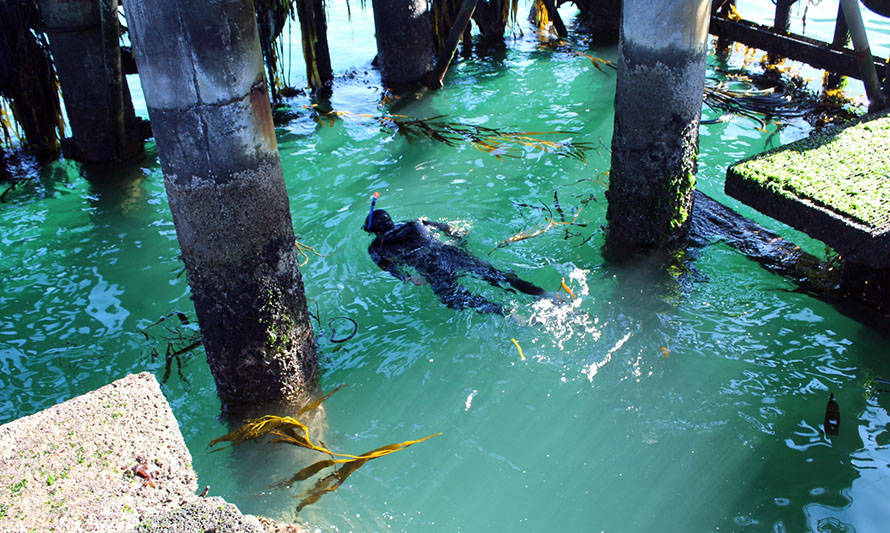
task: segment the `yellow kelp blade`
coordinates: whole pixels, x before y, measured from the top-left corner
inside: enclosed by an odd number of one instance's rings
[[[365,453],[360,456],[351,456],[344,454],[335,454],[342,457],[351,457],[351,459],[342,459],[321,461],[305,468],[296,474],[293,478],[308,474],[306,478],[310,477],[322,469],[335,463],[343,463],[341,467],[330,474],[318,480],[313,488],[304,495],[297,508],[297,513],[306,506],[316,502],[326,493],[335,491],[349,476],[370,460],[379,457],[390,454],[433,437],[442,435],[438,433],[420,439],[387,445]]]
[[[566,283],[564,278],[562,278],[561,282],[561,286],[560,288],[566,292],[570,297],[570,298],[574,299],[575,295],[571,289]]]
[[[272,432],[282,427],[295,425],[300,426],[304,425],[292,417],[280,417],[273,415],[266,415],[259,418],[246,421],[240,428],[230,433],[218,438],[214,439],[209,443],[211,447],[220,442],[232,442],[234,445],[247,440],[254,440]]]
[[[345,383],[338,386],[326,394],[316,399],[302,407],[298,412],[296,416],[299,417],[308,412],[317,408],[325,401],[329,398],[335,393],[347,385]]]
[[[517,350],[521,360],[526,360],[522,349],[520,345],[516,339],[514,338],[510,338],[510,341],[513,343]]]
[[[270,442],[274,443],[281,442],[296,445],[296,446],[321,452],[331,456],[336,455],[325,447],[319,446],[312,443],[308,436],[308,432],[304,435],[287,435],[281,432],[275,431],[270,434],[277,437]]]
[[[231,442],[235,445],[248,440],[254,440],[268,435],[279,437],[272,442],[285,442],[331,455],[330,450],[317,446],[311,442],[309,435],[309,427],[292,417],[281,417],[273,415],[266,415],[260,418],[247,421],[242,427],[235,431],[211,441],[211,447],[220,442]]]
[[[269,488],[286,488],[298,482],[307,480],[312,477],[325,468],[332,466],[335,464],[333,460],[326,459],[312,464],[304,468],[288,479],[274,484]]]
[[[521,241],[536,237],[547,232],[555,226],[554,222],[549,220],[546,226],[531,233],[526,233],[520,232],[501,242],[493,249],[489,253],[489,255],[496,250],[504,247],[512,243]]]
[[[318,501],[325,493],[332,492],[340,486],[340,482],[333,473],[318,480],[313,488],[308,493],[302,494],[303,498],[297,506],[296,512],[300,512],[304,507]]]
[[[364,455],[357,456],[346,454],[335,453],[336,456],[348,458],[352,460],[368,460],[384,456],[401,450],[414,444],[419,443],[434,437],[442,435],[442,433],[436,433],[420,439],[401,442],[387,445],[365,453]],[[340,463],[346,463],[350,461],[341,459],[334,461]]]
[[[316,484],[309,492],[304,494],[302,499],[297,508],[297,513],[308,505],[317,502],[324,494],[335,491],[349,476],[366,463],[369,459],[347,461],[342,467],[321,479]]]
[[[309,428],[294,417],[281,417],[273,415],[266,415],[259,418],[246,421],[239,429],[221,437],[214,439],[209,443],[211,447],[220,442],[230,442],[238,444],[247,440],[253,440],[269,434],[274,434],[282,437],[282,441],[304,446],[288,438],[287,432],[296,440],[305,439],[309,449],[319,449],[309,440]],[[312,401],[300,409],[296,416],[299,417],[316,408],[347,384],[342,384],[330,392]],[[326,448],[322,448],[323,453],[331,453]]]

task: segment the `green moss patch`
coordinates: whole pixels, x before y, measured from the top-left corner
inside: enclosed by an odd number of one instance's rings
[[[760,189],[763,193],[791,199],[804,199],[835,213],[840,217],[857,222],[875,231],[890,226],[890,115],[885,113],[845,128],[823,132],[735,164],[728,171],[728,177],[742,181],[746,187]]]

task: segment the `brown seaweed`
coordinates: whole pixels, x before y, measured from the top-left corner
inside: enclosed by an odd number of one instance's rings
[[[402,135],[410,142],[420,139],[432,140],[452,147],[464,143],[469,143],[475,148],[501,159],[505,157],[519,158],[524,148],[535,149],[561,157],[566,157],[586,163],[586,152],[596,149],[592,143],[568,140],[547,140],[543,136],[573,134],[566,131],[513,131],[463,123],[449,119],[446,115],[418,118],[395,114],[383,115],[361,114],[344,111],[323,111],[315,106],[306,106],[315,110],[315,119],[321,124],[333,126],[336,118],[376,121],[383,129],[395,131]]]
[[[211,447],[223,442],[229,442],[234,445],[268,436],[273,437],[270,443],[285,443],[326,454],[327,458],[308,465],[289,478],[273,484],[270,488],[286,488],[298,482],[307,480],[327,468],[342,465],[318,480],[310,491],[299,496],[302,498],[297,510],[317,501],[324,494],[335,490],[354,472],[368,461],[393,453],[441,434],[437,433],[417,440],[409,440],[380,447],[357,456],[349,454],[333,452],[321,441],[313,442],[308,426],[301,422],[298,418],[319,407],[336,392],[346,385],[342,384],[324,395],[310,402],[300,409],[295,417],[268,415],[246,421],[239,429],[210,441]]]

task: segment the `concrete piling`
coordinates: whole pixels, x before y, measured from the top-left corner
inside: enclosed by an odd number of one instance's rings
[[[419,84],[424,75],[434,68],[434,48],[430,4],[429,0],[372,0],[373,7],[378,55],[378,63],[384,83],[391,86],[402,86]]]
[[[706,60],[706,41],[710,11],[710,0],[655,1],[629,0],[624,3],[619,51],[610,183],[608,198],[606,252],[614,258],[649,251],[681,240],[685,235],[692,206],[698,148],[698,135]]]
[[[316,351],[300,273],[289,204],[278,153],[252,1],[224,0],[198,4],[171,0],[124,0],[136,59],[157,143],[165,184],[209,363],[225,407],[236,410],[239,404],[286,400],[303,396],[316,368]]]

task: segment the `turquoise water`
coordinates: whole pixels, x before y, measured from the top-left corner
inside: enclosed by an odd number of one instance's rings
[[[296,514],[297,497],[311,482],[287,490],[267,488],[317,459],[317,454],[282,446],[250,445],[210,454],[208,441],[228,431],[202,351],[186,356],[163,386],[191,452],[200,483],[249,512],[303,520],[327,530],[583,530],[628,531],[773,530],[880,531],[890,518],[889,397],[868,387],[871,377],[890,377],[888,341],[720,243],[692,254],[665,275],[644,266],[616,268],[605,264],[600,251],[605,209],[602,178],[610,157],[604,146],[588,154],[587,164],[534,151],[501,160],[470,147],[408,141],[366,120],[347,116],[332,126],[315,123],[297,98],[292,103],[301,116],[277,130],[297,237],[328,257],[311,256],[302,270],[311,307],[320,315],[321,385],[326,391],[346,382],[312,426],[331,449],[354,453],[439,432],[444,435],[365,465],[338,490]],[[0,212],[3,290],[0,294],[0,423],[33,412],[133,372],[148,370],[163,378],[164,359],[150,354],[165,332],[157,325],[148,343],[140,330],[174,310],[193,315],[159,169],[151,146],[147,161],[111,185],[85,181],[77,164],[62,162],[39,170],[39,179],[12,194]],[[575,35],[565,47],[544,48],[528,30],[505,49],[457,63],[440,92],[397,104],[399,113],[420,117],[443,114],[466,123],[521,130],[570,132],[555,138],[610,144],[615,74],[599,72],[575,50],[612,60],[615,48],[590,49]],[[464,227],[470,250],[553,291],[563,278],[577,296],[564,307],[475,286],[512,310],[506,318],[449,310],[427,288],[400,283],[375,267],[366,254],[369,238],[359,230],[374,190],[382,192],[379,204],[400,220],[424,216]],[[759,132],[750,121],[738,120],[702,127],[699,188],[816,253],[821,245],[738,204],[721,193],[726,164],[807,133],[803,122]],[[331,102],[334,109],[376,115],[381,94],[368,64],[374,53],[370,15],[355,7],[350,25],[342,8],[332,11],[332,45],[336,72],[358,74],[340,79]],[[568,240],[557,230],[492,251],[514,233],[544,226],[542,213],[515,204],[551,204],[556,189],[565,209],[595,195],[578,219],[580,236]],[[828,440],[820,430],[828,390],[837,394],[843,416],[841,436]],[[332,344],[328,319],[349,315],[360,325],[356,336],[344,344]],[[521,360],[511,338],[521,345],[527,360]]]

